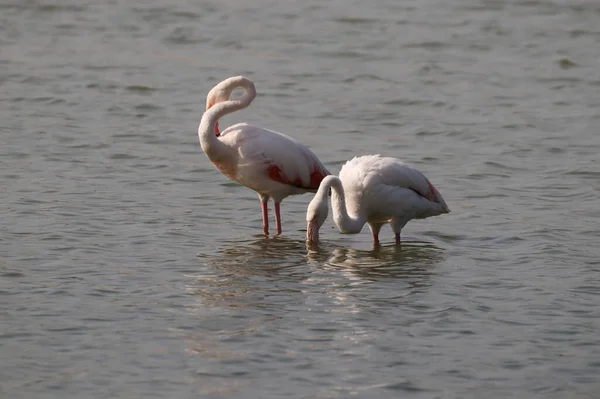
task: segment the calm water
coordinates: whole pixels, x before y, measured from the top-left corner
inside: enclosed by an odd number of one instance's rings
[[[106,398],[287,397],[310,398],[593,398],[600,390],[600,268],[599,264],[600,118],[600,5],[594,0],[504,1],[486,0],[354,1],[149,1],[1,0],[0,5],[0,313],[0,396],[8,398]],[[311,195],[288,198],[282,205],[284,236],[262,238],[260,208],[254,193],[223,178],[201,151],[196,132],[208,91],[221,79],[243,73],[255,81],[259,95],[248,109],[227,117],[220,126],[245,121],[289,134],[309,145],[334,174],[351,156],[374,153],[399,157],[421,169],[441,191],[453,213],[408,224],[403,233],[406,243],[395,248],[390,228],[382,230],[383,247],[373,250],[368,229],[353,237],[338,234],[330,218],[323,227],[320,249],[308,252],[304,243],[305,211]]]

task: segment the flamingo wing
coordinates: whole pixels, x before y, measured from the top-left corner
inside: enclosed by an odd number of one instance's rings
[[[409,189],[430,201],[440,204],[444,209],[448,209],[440,193],[424,175],[414,167],[395,158],[387,157],[382,157],[378,155],[372,155],[355,158],[348,162],[344,167],[340,173],[340,178],[344,180],[343,175],[347,165],[351,168],[347,170],[354,174],[360,173],[363,175],[361,180],[365,182],[369,179],[374,179],[380,184],[392,187]]]
[[[225,138],[233,132],[237,132],[235,140],[239,143],[238,150],[240,162],[260,165],[268,178],[276,182],[308,190],[317,190],[322,179],[330,173],[308,147],[290,137],[277,132],[245,124],[233,125],[221,134]]]

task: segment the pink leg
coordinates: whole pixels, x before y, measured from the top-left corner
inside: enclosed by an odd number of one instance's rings
[[[268,227],[268,201],[261,201],[262,214],[263,224],[263,232],[267,237],[269,234]]]
[[[398,232],[399,233],[395,233],[395,236],[396,244],[400,244],[401,242],[400,233]]]
[[[378,232],[372,232],[373,242],[375,245],[379,245]]]
[[[370,229],[371,229],[373,240],[374,245],[379,245],[379,240],[378,236],[382,225],[373,225],[369,224]]]
[[[276,235],[280,235],[282,232],[281,226],[280,207],[280,203],[275,203],[274,207],[275,207],[276,227]]]

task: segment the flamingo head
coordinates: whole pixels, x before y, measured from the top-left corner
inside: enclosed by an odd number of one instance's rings
[[[208,110],[216,104],[222,102],[229,100],[229,98],[234,88],[220,87],[217,84],[208,94],[206,104],[206,110]],[[217,120],[215,124],[215,134],[218,138],[220,135],[218,120]]]
[[[319,230],[325,221],[328,215],[328,207],[327,200],[328,196],[326,191],[325,195],[321,195],[318,192],[308,206],[306,216],[307,226],[306,241],[312,243],[317,243],[319,239]]]

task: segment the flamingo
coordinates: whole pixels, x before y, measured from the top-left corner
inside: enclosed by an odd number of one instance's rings
[[[218,126],[218,120],[225,115],[247,107],[256,96],[255,84],[243,75],[226,79],[215,86],[207,95],[207,109],[202,116],[198,131],[199,138],[202,149],[219,171],[229,178],[255,191],[261,202],[263,229],[265,235],[269,235],[268,216],[268,200],[272,199],[274,203],[277,235],[281,234],[280,202],[286,197],[309,192],[316,192],[323,178],[330,174],[316,156],[304,145],[292,138],[280,133],[243,123],[236,124],[220,132]],[[244,88],[244,93],[240,99],[230,100],[229,97],[235,88]]]
[[[331,187],[331,200],[334,221],[340,232],[346,234],[358,234],[366,222],[369,226],[375,246],[379,244],[379,232],[384,223],[390,223],[395,234],[396,244],[400,244],[400,234],[403,227],[412,219],[421,219],[451,212],[439,192],[422,173],[413,167],[395,158],[372,155],[354,157],[343,166],[338,177],[333,175],[324,177],[317,192],[307,208],[307,229],[306,238],[308,243],[318,243],[319,229],[327,218],[328,210],[327,198]]]

